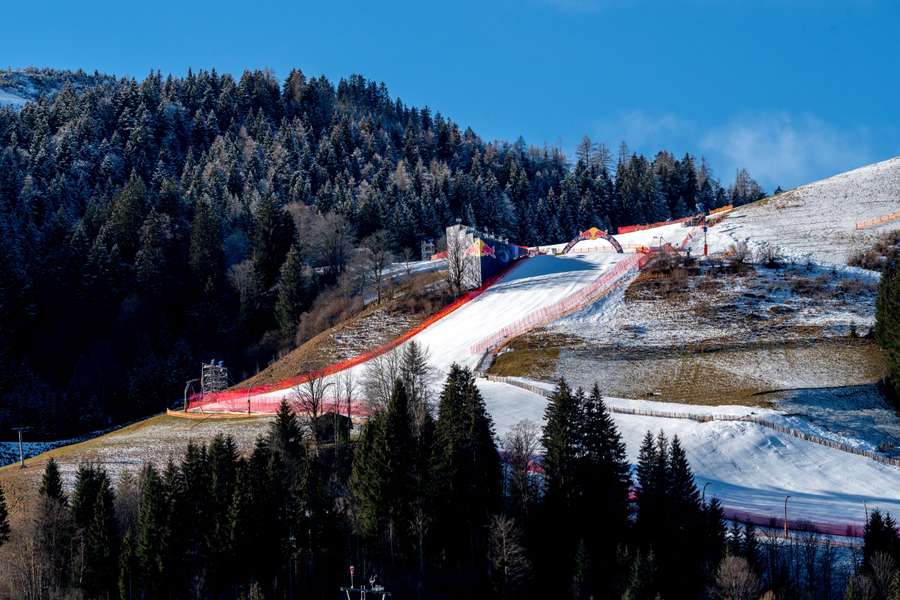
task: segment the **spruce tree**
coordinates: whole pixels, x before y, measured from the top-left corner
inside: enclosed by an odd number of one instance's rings
[[[290,336],[296,327],[298,316],[308,307],[308,293],[306,288],[307,284],[304,274],[304,266],[298,244],[295,243],[288,252],[284,263],[281,267],[275,307],[277,321],[283,335]]]
[[[66,496],[63,490],[58,465],[52,457],[45,467],[39,492],[40,500],[36,520],[36,542],[45,559],[48,570],[48,585],[62,590],[67,584],[70,572],[71,555],[74,527]]]
[[[269,291],[278,281],[279,271],[291,246],[292,240],[295,236],[293,224],[286,212],[277,204],[276,198],[272,195],[266,195],[260,202],[255,215],[252,243],[252,256],[260,282],[260,289]]]
[[[473,576],[483,572],[480,568],[487,553],[486,529],[490,515],[499,506],[501,474],[500,460],[493,438],[493,425],[471,371],[453,364],[441,393],[434,435],[433,476],[436,486],[434,495],[436,515],[435,520],[435,540],[439,542],[451,564],[470,569]]]
[[[561,379],[550,397],[544,415],[545,423],[542,436],[542,444],[545,450],[543,461],[546,502],[555,510],[564,513],[573,508],[576,492],[576,459],[579,448],[578,427],[579,407],[578,402],[565,380]]]
[[[80,585],[90,595],[101,596],[116,590],[118,578],[118,537],[112,487],[105,472],[101,471],[101,476],[97,478],[98,484],[91,516],[83,533],[84,555],[83,572]]]
[[[627,541],[626,537],[629,525],[628,514],[628,500],[630,484],[630,467],[627,459],[625,446],[596,384],[583,402],[578,432],[579,438],[579,451],[577,480],[580,490],[575,518],[583,525],[581,534],[586,541],[586,547],[591,568],[585,575],[585,588],[595,595],[610,587],[614,580],[615,570],[610,566],[615,563],[618,548]]]
[[[150,463],[144,467],[142,475],[142,493],[136,534],[131,543],[137,565],[137,572],[132,575],[146,591],[152,594],[155,590],[159,590],[161,584],[165,579],[163,560],[163,548],[166,526],[167,506],[163,482],[154,466]]]
[[[57,462],[51,456],[45,467],[39,491],[40,495],[48,499],[63,505],[67,504],[67,499],[63,490],[61,477]]]

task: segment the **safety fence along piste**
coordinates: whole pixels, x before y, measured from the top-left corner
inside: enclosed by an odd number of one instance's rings
[[[725,415],[684,413],[638,408],[631,408],[607,404],[607,409],[610,413],[671,419],[686,419],[702,423],[716,421],[727,421],[748,422],[809,442],[870,459],[883,464],[900,467],[900,459],[855,447],[785,426],[755,415]],[[798,522],[793,525],[801,525],[823,534],[856,537],[861,537],[863,528],[857,525],[814,522]],[[548,388],[548,384],[538,385],[515,378],[482,373],[478,375],[486,380],[513,385],[549,399],[553,392]],[[726,509],[725,513],[727,518],[751,522],[757,525],[781,528],[784,522],[779,518]]]
[[[471,348],[472,354],[479,354],[498,348],[510,340],[536,328],[541,327],[595,302],[619,286],[631,281],[647,258],[645,254],[633,254],[625,257],[609,270],[605,271],[589,285],[575,293],[551,305],[541,308],[474,344]]]
[[[511,263],[502,271],[486,281],[480,287],[468,292],[421,323],[388,342],[369,351],[346,360],[332,364],[312,373],[306,373],[274,383],[203,394],[199,393],[189,396],[186,411],[206,408],[218,411],[239,412],[276,412],[280,398],[264,397],[264,395],[292,388],[315,378],[324,378],[361,364],[386,353],[396,348],[433,324],[477,298],[503,278],[512,269],[529,257],[524,257]]]

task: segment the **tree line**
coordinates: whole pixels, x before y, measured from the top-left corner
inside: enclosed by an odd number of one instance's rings
[[[0,108],[0,373],[0,426],[27,424],[44,433],[61,435],[153,413],[180,396],[186,379],[197,374],[200,360],[224,359],[238,380],[251,375],[292,344],[298,328],[308,331],[316,320],[308,313],[325,290],[335,289],[352,299],[359,285],[344,282],[358,247],[373,236],[396,255],[416,255],[422,239],[437,238],[456,218],[524,244],[564,241],[589,226],[607,227],[666,219],[762,196],[762,190],[742,171],[728,190],[719,183],[703,160],[661,152],[651,160],[622,148],[616,161],[606,147],[583,140],[573,167],[560,149],[484,140],[441,114],[391,98],[385,86],[355,75],[337,83],[294,70],[281,83],[268,71],[247,71],[238,79],[212,70],[166,78],[156,71],[141,80],[44,72],[41,85],[49,89],[55,76],[62,88],[18,109]]]
[[[519,423],[497,444],[492,422],[470,371],[453,365],[433,409],[418,410],[411,378],[395,380],[387,404],[372,403],[372,415],[357,436],[313,436],[314,421],[299,418],[286,400],[250,453],[241,456],[233,440],[219,435],[207,444],[189,444],[181,458],[160,468],[147,464],[137,476],[126,471],[115,486],[102,466],[79,465],[72,490],[67,493],[56,461],[48,461],[33,509],[18,531],[10,531],[5,502],[0,490],[0,565],[3,581],[21,597],[175,598],[202,597],[333,598],[349,581],[349,565],[355,566],[357,585],[378,580],[398,598],[625,598],[636,600],[663,598],[831,598],[895,600],[900,596],[900,541],[893,517],[874,509],[868,519],[861,553],[839,560],[837,545],[800,526],[787,540],[780,532],[734,523],[727,528],[719,502],[699,490],[679,438],[647,432],[632,471],[621,437],[598,388],[572,390],[561,380],[549,401],[542,430],[528,421]]]

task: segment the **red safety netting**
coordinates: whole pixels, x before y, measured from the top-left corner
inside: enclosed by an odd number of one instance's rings
[[[478,354],[496,347],[509,340],[519,336],[538,327],[554,321],[575,310],[594,302],[617,287],[623,281],[622,276],[630,271],[639,269],[646,260],[646,256],[642,254],[634,254],[618,262],[613,268],[603,272],[597,279],[577,292],[553,304],[537,310],[503,328],[478,342],[471,347],[471,353]]]
[[[186,411],[204,406],[216,405],[217,410],[229,410],[225,408],[219,409],[218,405],[228,406],[239,405],[238,412],[246,412],[248,398],[289,388],[308,381],[312,377],[323,377],[331,375],[366,362],[395,348],[435,323],[481,295],[489,288],[505,276],[519,262],[517,261],[506,266],[502,271],[485,282],[478,288],[467,293],[405,333],[387,343],[360,355],[328,366],[316,372],[301,375],[271,384],[266,384],[240,389],[233,389],[205,394],[198,393],[189,397]],[[274,408],[266,405],[267,399],[257,399],[260,409],[252,412],[266,412],[268,408],[275,412],[280,399],[274,400]]]
[[[645,224],[617,227],[617,233],[618,235],[660,227],[689,221],[695,218],[695,215],[683,218],[649,224]]]
[[[816,522],[805,520],[792,520],[788,519],[788,530],[813,531],[820,534],[837,536],[856,537],[863,537],[864,525],[856,524],[847,524]],[[784,529],[784,519],[780,517],[759,515],[739,510],[726,508],[722,510],[727,519],[743,522],[749,522],[755,525],[775,529]]]

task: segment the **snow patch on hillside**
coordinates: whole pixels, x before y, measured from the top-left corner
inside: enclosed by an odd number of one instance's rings
[[[789,518],[841,524],[862,524],[865,520],[865,502],[870,509],[878,507],[900,515],[900,469],[773,431],[753,423],[734,421],[699,422],[691,420],[612,414],[627,447],[629,462],[635,463],[642,438],[647,431],[663,431],[671,438],[677,434],[685,449],[700,488],[709,482],[708,495],[719,497],[726,509],[740,510],[764,516],[781,516],[785,495],[790,495]],[[480,380],[478,384],[501,439],[518,421],[526,419],[541,426],[547,401],[543,396],[506,384]],[[724,413],[763,415],[774,418],[785,418],[775,411],[745,407],[707,407],[609,398],[610,405],[639,408],[658,408],[663,411],[690,414]]]
[[[879,233],[900,228],[900,219],[857,231],[856,224],[900,211],[900,156],[806,185],[762,201],[735,209],[719,224],[709,229],[708,240],[711,252],[724,251],[738,242],[747,242],[751,249],[766,244],[779,247],[783,255],[798,261],[810,260],[825,265],[845,265],[853,252],[869,247]],[[695,255],[702,250],[702,235],[691,244]]]

